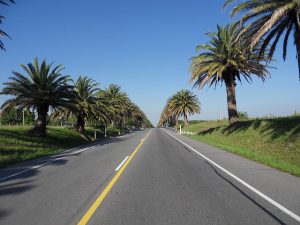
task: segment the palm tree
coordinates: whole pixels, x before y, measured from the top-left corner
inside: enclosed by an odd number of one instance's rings
[[[279,40],[283,36],[283,59],[286,60],[288,40],[291,34],[294,36],[294,43],[296,47],[299,73],[299,79],[300,77],[300,0],[248,0],[246,1],[238,1],[238,5],[233,9],[231,14],[233,17],[240,13],[244,14],[239,22],[243,25],[247,24],[247,25],[244,31],[250,39],[250,43],[253,48],[263,37],[264,39],[261,48],[261,54],[270,46],[268,53],[270,59],[272,58]],[[238,0],[226,0],[224,7],[232,3]]]
[[[129,120],[133,122],[135,127],[140,127],[147,126],[148,120],[147,122],[147,118],[143,111],[133,102],[129,99],[126,115],[126,121],[125,123],[129,124]]]
[[[172,110],[170,103],[173,97],[173,96],[169,98],[168,99],[162,112],[160,118],[158,125],[158,126],[162,126],[166,124],[170,125],[174,125],[174,121],[177,125],[178,119],[178,115],[175,115],[173,111]]]
[[[31,63],[27,64],[27,68],[25,65],[20,65],[27,74],[27,76],[17,72],[13,72],[13,76],[9,78],[12,81],[4,83],[4,87],[0,94],[11,95],[16,97],[7,100],[3,103],[2,108],[4,110],[14,107],[18,107],[19,109],[32,108],[37,111],[37,121],[33,131],[36,136],[46,136],[46,119],[49,108],[55,109],[59,107],[68,108],[72,108],[73,106],[74,95],[73,86],[69,84],[70,78],[61,74],[63,68],[60,64],[52,69],[53,63],[47,64],[44,59],[40,66],[36,57],[33,64]]]
[[[121,92],[121,87],[115,84],[110,84],[109,87],[104,90],[100,91],[98,96],[103,98],[107,101],[110,108],[110,113],[109,117],[110,121],[112,124],[112,126],[114,126],[116,122],[121,123],[123,117],[125,116],[127,107],[128,105],[129,99],[126,93],[122,91]]]
[[[251,74],[256,75],[264,80],[268,73],[266,64],[262,64],[266,60],[264,54],[260,60],[258,60],[259,53],[258,46],[254,46],[253,51],[246,47],[244,39],[241,35],[241,29],[233,25],[229,25],[222,27],[218,25],[217,28],[217,32],[206,34],[210,37],[210,41],[205,45],[199,45],[196,49],[202,53],[192,58],[192,62],[190,67],[191,77],[190,81],[194,82],[194,86],[198,86],[200,90],[206,83],[210,86],[214,84],[216,85],[220,82],[224,82],[226,87],[229,123],[231,124],[239,121],[236,105],[236,96],[235,89],[237,80],[241,81],[241,77],[244,77],[248,82],[251,81]]]
[[[92,120],[97,118],[97,115],[98,97],[96,96],[97,92],[101,89],[97,88],[98,84],[94,80],[87,77],[83,77],[79,76],[79,77],[75,83],[74,82],[75,87],[76,97],[76,110],[77,124],[76,126],[79,132],[83,133],[85,129],[85,125],[87,121],[92,121]]]
[[[200,104],[199,100],[196,95],[194,95],[191,91],[183,89],[179,91],[168,100],[168,109],[166,109],[172,111],[172,115],[174,115],[177,117],[183,116],[185,126],[189,124],[188,119],[188,115],[191,115],[196,113],[200,113]]]
[[[11,3],[15,3],[15,1],[13,0],[0,0],[0,4],[4,5],[8,5],[9,1]],[[10,38],[8,34],[6,33],[1,29],[0,30],[0,37],[6,36],[6,37]],[[0,48],[1,50],[5,50],[4,44],[0,39]],[[3,22],[3,19],[5,19],[5,17],[1,15],[0,16],[0,24],[4,23]]]

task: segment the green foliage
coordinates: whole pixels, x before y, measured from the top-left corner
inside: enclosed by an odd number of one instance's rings
[[[238,115],[240,119],[245,120],[245,119],[249,119],[248,113],[246,112],[244,112],[238,111]]]
[[[261,46],[261,53],[267,50],[269,58],[271,61],[277,45],[281,38],[283,38],[283,58],[286,59],[288,42],[291,35],[293,36],[296,48],[299,68],[299,78],[300,76],[300,5],[300,1],[296,0],[248,0],[244,1],[232,0],[227,0],[225,3],[225,8],[228,4],[237,3],[231,14],[233,17],[241,13],[240,25],[241,23],[244,27],[243,32],[247,37],[248,41],[252,47],[263,39],[263,43]]]
[[[176,120],[178,124],[178,118],[183,115],[185,125],[189,124],[188,123],[188,115],[192,115],[196,113],[200,113],[200,102],[196,95],[194,95],[191,91],[183,89],[182,89],[169,98],[161,114],[160,120],[158,126],[162,126],[167,123],[170,127],[176,124]]]
[[[15,108],[10,108],[12,109],[7,110],[2,113],[1,112],[1,117],[0,122],[2,125],[7,124],[14,125],[22,123],[22,114],[21,116],[20,111]]]
[[[1,5],[8,6],[9,3],[15,3],[15,1],[13,0],[1,0],[0,3],[0,7]],[[0,30],[0,38],[2,37],[6,37],[10,38],[8,34],[6,33],[1,29]],[[5,50],[4,44],[0,39],[0,50]],[[2,24],[4,19],[6,18],[2,15],[0,15],[0,24]]]
[[[198,45],[196,49],[202,53],[192,58],[192,62],[190,67],[191,77],[191,82],[200,89],[206,84],[210,86],[218,83],[219,82],[231,82],[237,80],[241,81],[241,77],[244,77],[247,81],[251,81],[251,76],[252,74],[264,79],[268,73],[266,69],[266,60],[259,61],[259,47],[257,44],[254,49],[247,48],[245,44],[245,38],[241,33],[241,28],[234,25],[229,25],[222,27],[218,25],[217,28],[217,32],[212,32],[206,33],[210,40],[204,45]]]
[[[75,83],[74,83],[76,95],[75,98],[76,107],[74,111],[75,116],[77,119],[77,123],[76,127],[81,133],[84,132],[85,126],[85,124],[94,120],[101,119],[99,118],[104,119],[105,117],[98,108],[99,104],[100,104],[100,100],[96,95],[99,90],[98,85],[93,79],[87,77],[83,77],[79,76],[79,77]]]
[[[109,107],[109,109],[107,117],[112,125],[112,127],[116,127],[120,128],[128,126],[143,127],[151,127],[152,125],[150,121],[147,118],[143,111],[130,99],[126,93],[122,91],[120,86],[114,84],[110,84],[109,87],[104,90],[99,91],[98,96],[106,100]]]
[[[13,107],[1,113],[0,124],[5,125],[13,125],[22,124],[23,122],[23,113],[22,111],[17,109],[14,107]],[[25,124],[30,125],[28,124],[34,123],[34,117],[33,113],[28,110],[24,110],[24,120]]]
[[[92,129],[87,129],[86,133],[81,134],[71,129],[54,127],[49,127],[47,132],[48,134],[46,137],[40,138],[31,135],[29,127],[24,126],[0,126],[0,167],[8,165],[15,162],[31,159],[36,157],[48,155],[52,154],[57,153],[65,149],[76,147],[82,144],[89,143],[94,137]],[[98,138],[103,138],[100,134]]]
[[[13,72],[13,76],[9,78],[11,82],[5,82],[2,90],[0,94],[10,95],[15,96],[5,101],[2,106],[3,111],[7,110],[13,107],[20,109],[18,110],[27,109],[32,109],[36,110],[38,119],[35,127],[33,131],[38,136],[42,136],[46,135],[46,119],[49,108],[55,109],[58,108],[67,108],[69,109],[73,107],[74,93],[72,85],[69,85],[70,77],[62,75],[61,72],[63,68],[60,64],[52,69],[53,63],[48,65],[44,59],[40,66],[36,57],[33,64],[21,65],[21,66],[26,73],[26,75],[17,72]]]
[[[217,28],[217,32],[212,32],[206,33],[210,40],[204,45],[198,45],[196,49],[201,53],[192,58],[192,62],[190,66],[191,77],[190,81],[201,90],[205,84],[210,86],[225,82],[226,87],[228,108],[228,116],[230,123],[234,123],[238,121],[238,115],[236,107],[236,96],[235,92],[236,80],[241,82],[241,78],[244,77],[246,81],[251,82],[251,75],[255,75],[264,80],[268,74],[266,62],[267,62],[267,58],[264,54],[260,53],[260,43],[256,44],[253,48],[247,47],[247,40],[242,31],[242,27],[238,26],[236,25],[229,25],[222,27],[218,25]]]
[[[109,126],[107,129],[107,135],[110,136],[118,136],[121,131],[120,130],[120,129],[115,127]]]

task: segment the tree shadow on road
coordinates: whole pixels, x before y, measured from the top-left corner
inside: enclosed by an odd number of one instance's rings
[[[220,174],[216,168],[208,162],[206,160],[206,162],[213,170],[219,177],[226,181],[226,182],[240,193],[254,204],[266,213],[280,224],[283,225],[287,224],[285,223],[275,215],[271,212],[268,210],[262,205],[256,201],[242,190],[236,185],[231,181]]]

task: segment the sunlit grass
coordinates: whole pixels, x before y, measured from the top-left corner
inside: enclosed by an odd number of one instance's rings
[[[29,131],[31,127],[15,126],[0,126],[0,167],[8,165],[15,162],[31,159],[36,157],[48,155],[52,154],[57,153],[65,149],[72,148],[84,144],[91,142],[94,138],[94,132],[92,128],[87,128],[85,134],[83,135],[71,129],[60,127],[49,127],[47,130],[47,136],[43,138],[33,137]],[[97,138],[101,138],[99,130]]]

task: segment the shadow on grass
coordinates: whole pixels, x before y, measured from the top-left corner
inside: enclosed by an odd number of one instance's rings
[[[65,128],[59,129],[55,129],[49,128],[48,132],[48,136],[42,138],[31,136],[29,129],[9,127],[11,128],[0,128],[0,156],[2,156],[0,159],[0,167],[2,167],[12,163],[29,159],[45,155],[56,153],[60,150],[63,149],[73,148],[77,146],[91,142],[91,138],[87,135],[83,135]]]
[[[211,134],[220,130],[224,135],[228,135],[239,132],[245,132],[251,128],[255,130],[260,129],[260,134],[263,136],[269,136],[271,141],[279,138],[284,136],[286,141],[294,142],[300,135],[300,117],[285,117],[287,118],[265,119],[261,119],[244,121],[238,122],[228,126],[220,126],[212,128],[202,131],[197,134],[204,135]]]
[[[80,134],[74,133],[67,130],[51,130],[46,137],[41,138],[32,136],[29,134],[31,133],[26,130],[18,131],[13,131],[6,129],[1,129],[0,131],[0,135],[2,138],[20,141],[34,143],[31,145],[53,145],[54,142],[56,146],[67,147],[71,145],[76,145],[76,143],[81,143],[89,140],[85,140],[84,141],[85,137],[81,137]],[[70,140],[74,141],[72,143],[68,142]]]
[[[208,162],[206,160],[206,162],[213,170],[217,175],[225,181],[231,186],[235,189],[245,197],[249,200],[256,206],[258,207],[267,214],[273,219],[277,221],[278,223],[283,225],[285,224],[287,224],[282,221],[275,215],[254,199],[247,194],[240,188],[231,181],[223,176],[223,175],[219,173],[217,169]]]

